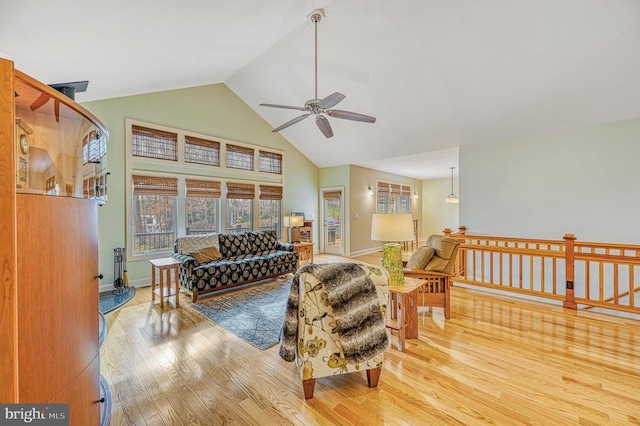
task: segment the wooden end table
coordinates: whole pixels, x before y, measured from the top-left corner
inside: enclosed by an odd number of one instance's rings
[[[397,286],[389,286],[389,304],[387,307],[387,317],[386,326],[389,328],[398,332],[398,350],[404,352],[406,347],[405,343],[405,339],[418,339],[418,289],[424,284],[418,278],[405,277],[405,281],[403,285]]]
[[[173,258],[170,257],[166,258],[152,259],[148,261],[152,264],[151,279],[152,301],[154,301],[157,293],[160,299],[160,308],[164,310],[164,301],[165,297],[169,297],[175,295],[175,308],[179,307],[179,288],[178,269],[180,262]],[[159,271],[160,278],[159,289],[156,291],[156,267]],[[174,270],[175,286],[175,290],[171,288],[171,271]],[[165,285],[165,274],[166,276],[166,288]]]
[[[293,243],[295,250],[298,255],[298,269],[303,265],[313,263],[313,242],[300,242],[298,243]]]

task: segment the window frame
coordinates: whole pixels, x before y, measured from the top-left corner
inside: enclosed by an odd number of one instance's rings
[[[275,148],[235,141],[196,132],[125,118],[125,177],[125,208],[127,221],[126,234],[127,260],[132,261],[145,260],[173,254],[173,249],[149,255],[133,254],[133,241],[131,220],[132,200],[132,175],[137,174],[164,177],[174,177],[178,179],[177,215],[175,219],[177,237],[186,235],[186,194],[185,179],[219,181],[223,189],[218,203],[219,233],[226,232],[227,202],[225,189],[227,182],[241,182],[255,185],[256,190],[252,205],[252,229],[256,230],[260,227],[259,194],[259,185],[272,185],[281,187],[284,195],[284,178],[286,159],[285,152]],[[132,125],[176,133],[178,137],[177,154],[177,161],[132,156]],[[185,140],[186,136],[220,143],[220,166],[185,162]],[[254,150],[254,171],[230,168],[226,168],[226,144],[246,147]],[[273,153],[282,156],[282,174],[259,172],[260,151]],[[279,223],[282,223],[283,208],[281,203]]]

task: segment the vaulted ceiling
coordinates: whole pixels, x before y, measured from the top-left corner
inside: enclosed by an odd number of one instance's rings
[[[318,89],[320,98],[337,91],[347,96],[336,108],[376,116],[377,123],[369,124],[330,118],[335,136],[326,140],[311,117],[282,131],[282,135],[320,167],[355,164],[419,178],[449,177],[449,166],[457,164],[458,146],[550,132],[562,129],[640,117],[640,0],[406,0],[399,2],[384,0],[248,0],[244,1],[212,0],[142,0],[76,1],[24,0],[0,2],[0,50],[14,59],[17,68],[47,83],[90,80],[88,91],[77,95],[78,102],[224,82],[274,128],[299,115],[299,111],[261,107],[261,102],[301,106],[314,95],[314,32],[308,14],[321,6],[327,14],[318,27]]]

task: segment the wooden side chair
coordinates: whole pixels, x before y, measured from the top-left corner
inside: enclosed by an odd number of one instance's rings
[[[455,239],[435,234],[428,237],[425,246],[418,247],[407,262],[403,262],[405,277],[411,277],[421,279],[424,283],[419,291],[418,306],[439,307],[444,308],[446,320],[450,318],[450,288],[452,275],[460,243]]]

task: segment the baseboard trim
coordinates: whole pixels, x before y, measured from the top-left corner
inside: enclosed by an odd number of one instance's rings
[[[351,252],[347,257],[351,258],[360,256],[374,253],[378,252],[382,252],[383,248],[384,247],[380,246],[378,247],[377,247]]]
[[[133,280],[129,280],[129,286],[138,288],[147,287],[151,285],[151,281],[150,278],[142,278],[144,279]],[[101,293],[115,289],[114,288],[113,283],[110,283],[106,284],[101,284],[99,287],[99,292]]]

